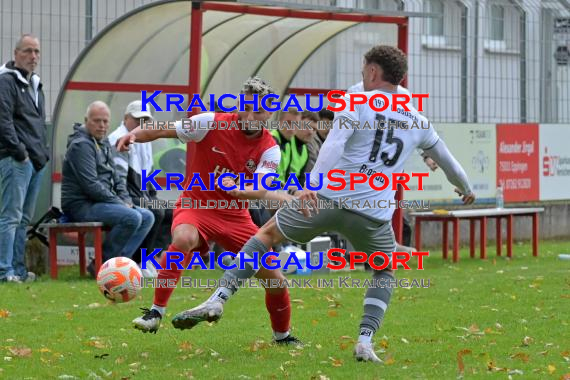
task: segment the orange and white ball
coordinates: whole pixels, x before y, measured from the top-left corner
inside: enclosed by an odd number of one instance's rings
[[[138,265],[131,259],[124,257],[116,257],[105,262],[101,267],[97,275],[97,284],[102,294],[108,299],[114,302],[119,303],[127,302],[135,298],[140,292],[141,288],[142,274]]]

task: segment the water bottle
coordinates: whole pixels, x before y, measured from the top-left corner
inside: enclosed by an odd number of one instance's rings
[[[503,207],[504,209],[504,200],[503,189],[502,185],[500,185],[497,187],[496,196],[496,208],[502,209]]]

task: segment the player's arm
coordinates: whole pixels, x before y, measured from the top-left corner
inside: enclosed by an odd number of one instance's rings
[[[214,119],[214,113],[205,113],[192,116],[189,123],[178,121],[175,123],[176,129],[163,129],[155,128],[147,123],[145,129],[138,127],[134,129],[126,135],[120,138],[117,142],[116,147],[119,152],[128,151],[129,145],[135,142],[143,143],[152,141],[163,138],[178,138],[181,142],[185,143],[193,141],[198,142],[202,140],[206,135],[209,129],[209,125]]]
[[[463,202],[466,204],[470,204],[474,202],[475,198],[468,178],[464,170],[461,165],[450,152],[443,140],[439,139],[431,148],[424,150],[430,158],[431,157],[444,172],[449,182],[456,186],[463,198]]]
[[[345,115],[345,111],[334,115],[335,117],[333,124],[333,127],[320,149],[317,160],[310,174],[310,183],[313,185],[318,185],[319,175],[321,173],[325,175],[334,168],[344,153],[345,145],[354,132],[354,128],[341,127],[341,120],[345,119],[350,122],[356,121],[352,115]]]

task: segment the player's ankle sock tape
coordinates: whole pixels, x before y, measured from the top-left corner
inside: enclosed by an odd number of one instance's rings
[[[373,274],[374,283],[387,285],[383,287],[371,287],[367,289],[364,300],[364,313],[361,321],[360,328],[367,328],[375,332],[379,329],[390,300],[393,290],[392,286],[389,285],[394,279],[393,275],[387,271],[380,271]]]
[[[374,335],[374,331],[368,328],[363,327],[363,328],[360,329],[360,333],[358,338],[358,342],[363,343],[367,343],[367,344],[371,343],[373,335]]]
[[[166,307],[155,305],[153,304],[151,308],[151,310],[155,310],[159,312],[163,318],[164,316],[166,311]]]

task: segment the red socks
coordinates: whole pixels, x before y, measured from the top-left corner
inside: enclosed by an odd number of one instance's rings
[[[267,309],[270,315],[270,318],[273,331],[283,333],[288,332],[290,328],[291,311],[290,296],[287,288],[283,288],[281,293],[276,294],[269,293],[268,289],[265,290],[266,292],[265,300]]]
[[[168,301],[172,294],[181,276],[183,270],[177,268],[176,264],[171,263],[171,269],[166,269],[158,270],[158,278],[157,285],[162,281],[166,281],[166,285],[157,286],[155,289],[154,300],[154,305],[163,307],[167,306]],[[167,255],[163,254],[160,260],[160,265],[162,268],[166,268],[166,259]],[[167,252],[183,252],[170,243]],[[186,266],[185,262],[189,259],[186,254],[182,262],[184,267]]]

